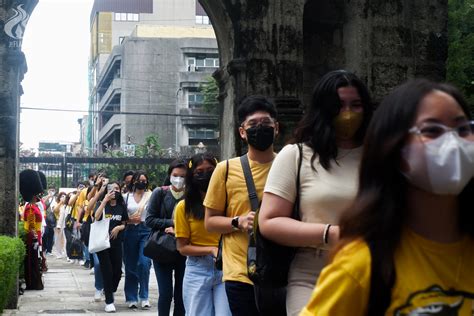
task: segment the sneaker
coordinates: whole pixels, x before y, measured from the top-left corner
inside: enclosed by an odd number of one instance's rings
[[[128,308],[131,309],[136,309],[138,305],[138,303],[136,302],[131,302],[128,304]]]
[[[108,313],[116,312],[116,309],[113,303],[109,304],[106,304],[105,308],[105,312]]]
[[[142,302],[141,300],[141,305],[142,309],[149,309],[151,306],[149,302],[149,300],[143,300]]]
[[[79,260],[78,262],[79,266],[80,264],[81,266],[85,264],[85,261],[83,260]]]
[[[89,273],[90,275],[94,275],[95,273],[94,269],[91,269]]]
[[[97,290],[95,291],[94,300],[97,302],[101,301],[103,292],[103,290]]]

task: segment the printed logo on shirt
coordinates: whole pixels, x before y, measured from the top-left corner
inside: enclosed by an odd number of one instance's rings
[[[439,285],[434,285],[424,290],[413,293],[408,299],[405,305],[398,307],[394,312],[394,316],[418,316],[439,315],[443,316],[460,315],[474,315],[474,306],[473,304],[474,294],[466,292],[454,290],[443,290]]]
[[[105,216],[106,218],[110,218],[111,221],[122,221],[122,215],[116,215],[106,214]]]

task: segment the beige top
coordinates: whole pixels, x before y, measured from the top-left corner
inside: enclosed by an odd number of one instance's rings
[[[354,199],[357,192],[358,182],[358,176],[362,147],[349,150],[338,149],[338,164],[331,160],[331,168],[328,172],[320,165],[318,157],[313,161],[316,171],[311,168],[311,159],[313,152],[309,146],[303,145],[303,158],[300,175],[300,217],[303,222],[338,224],[342,213]],[[277,156],[273,163],[268,176],[264,191],[274,194],[294,203],[296,194],[296,182],[299,157],[299,152],[297,144],[285,146]]]

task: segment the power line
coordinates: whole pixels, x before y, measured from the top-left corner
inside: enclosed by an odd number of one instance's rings
[[[132,115],[155,116],[160,116],[177,117],[200,118],[213,118],[217,119],[219,115],[208,114],[204,115],[200,114],[183,114],[161,113],[156,113],[136,112],[114,111],[110,111],[106,110],[102,111],[97,111],[93,110],[91,111],[87,110],[65,109],[44,108],[28,107],[21,107],[20,110],[29,110],[46,111],[65,112],[88,113],[112,114],[115,115]]]

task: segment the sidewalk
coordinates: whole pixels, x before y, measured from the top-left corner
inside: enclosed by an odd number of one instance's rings
[[[24,295],[20,295],[19,300],[19,306],[18,310],[4,310],[3,315],[16,315],[20,316],[41,315],[82,315],[86,314],[91,315],[112,315],[104,312],[105,301],[95,302],[93,297],[95,292],[94,283],[94,276],[89,273],[93,270],[84,269],[81,265],[68,263],[63,259],[57,259],[51,256],[47,256],[49,271],[43,275],[44,277],[44,290],[40,291],[25,291]],[[142,316],[157,315],[157,306],[158,293],[156,279],[153,268],[151,268],[150,275],[149,298],[152,307],[148,310],[137,309],[131,311],[125,303],[124,289],[124,276],[122,278],[115,297],[116,314]]]

